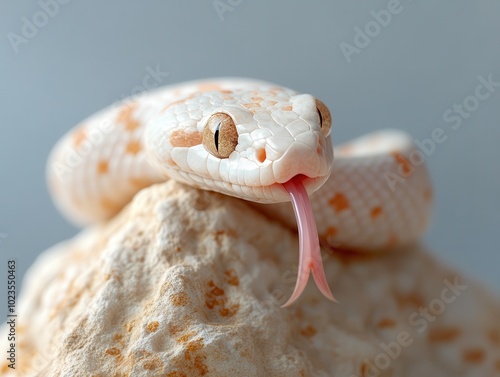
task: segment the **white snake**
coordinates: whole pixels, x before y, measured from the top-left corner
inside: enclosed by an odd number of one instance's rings
[[[311,271],[318,287],[327,298],[334,300],[323,270],[318,237],[335,248],[366,252],[393,249],[416,241],[426,229],[432,206],[432,190],[427,170],[417,158],[415,147],[407,135],[398,131],[387,130],[368,135],[335,149],[335,164],[330,136],[331,116],[326,106],[315,97],[262,81],[229,78],[190,82],[158,89],[124,101],[101,111],[87,119],[62,138],[51,153],[48,166],[48,181],[53,198],[60,211],[74,222],[83,225],[106,220],[118,212],[142,188],[172,178],[196,188],[215,191],[265,205],[256,205],[259,209],[290,226],[297,228],[290,204],[285,202],[292,200],[299,230],[300,258],[297,282],[292,296],[284,306],[292,304],[304,289]]]

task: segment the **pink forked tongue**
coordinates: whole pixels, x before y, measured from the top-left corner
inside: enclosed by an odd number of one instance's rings
[[[299,236],[300,250],[298,273],[297,279],[293,294],[289,299],[282,307],[287,307],[294,303],[304,290],[308,281],[310,271],[312,270],[313,277],[317,286],[326,298],[335,302],[336,301],[331,292],[327,282],[322,262],[318,235],[314,216],[308,195],[300,176],[295,176],[283,185],[290,196],[297,222]]]

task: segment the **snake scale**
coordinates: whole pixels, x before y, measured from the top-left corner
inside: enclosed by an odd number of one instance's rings
[[[284,306],[292,305],[306,286],[311,271],[318,288],[327,298],[334,300],[326,279],[320,253],[320,241],[335,248],[361,252],[375,252],[394,249],[416,242],[426,229],[432,208],[432,188],[426,166],[414,163],[415,145],[409,136],[397,130],[378,131],[334,148],[331,139],[332,118],[326,105],[320,99],[275,84],[251,79],[223,78],[194,81],[167,86],[124,100],[97,113],[82,122],[64,136],[53,149],[48,162],[47,180],[54,201],[61,212],[74,223],[85,225],[105,221],[121,210],[140,189],[171,178],[199,189],[214,191],[254,202],[257,208],[299,232],[300,252],[298,276],[293,294]]]

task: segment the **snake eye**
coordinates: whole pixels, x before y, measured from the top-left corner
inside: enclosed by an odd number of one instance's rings
[[[234,151],[238,142],[238,135],[235,123],[229,115],[224,113],[214,113],[208,120],[203,133],[203,145],[213,156],[220,158],[228,158],[230,154]]]
[[[321,101],[318,99],[316,99],[316,106],[320,121],[322,131],[326,138],[330,133],[332,121],[331,115],[329,110],[325,104]]]

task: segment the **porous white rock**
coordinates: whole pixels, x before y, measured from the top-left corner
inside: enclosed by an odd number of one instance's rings
[[[287,309],[280,308],[293,290],[298,259],[298,239],[294,232],[265,217],[244,202],[217,194],[199,191],[172,181],[143,190],[113,221],[86,230],[76,237],[43,253],[27,275],[20,301],[18,336],[18,360],[15,374],[2,359],[0,371],[4,376],[157,376],[180,377],[211,376],[315,376],[319,377],[424,376],[494,376],[500,374],[500,304],[484,288],[439,263],[420,247],[395,253],[368,256],[344,253],[324,254],[326,275],[339,304],[328,302],[311,283],[296,304]],[[1,333],[1,342],[7,350],[5,325]]]

